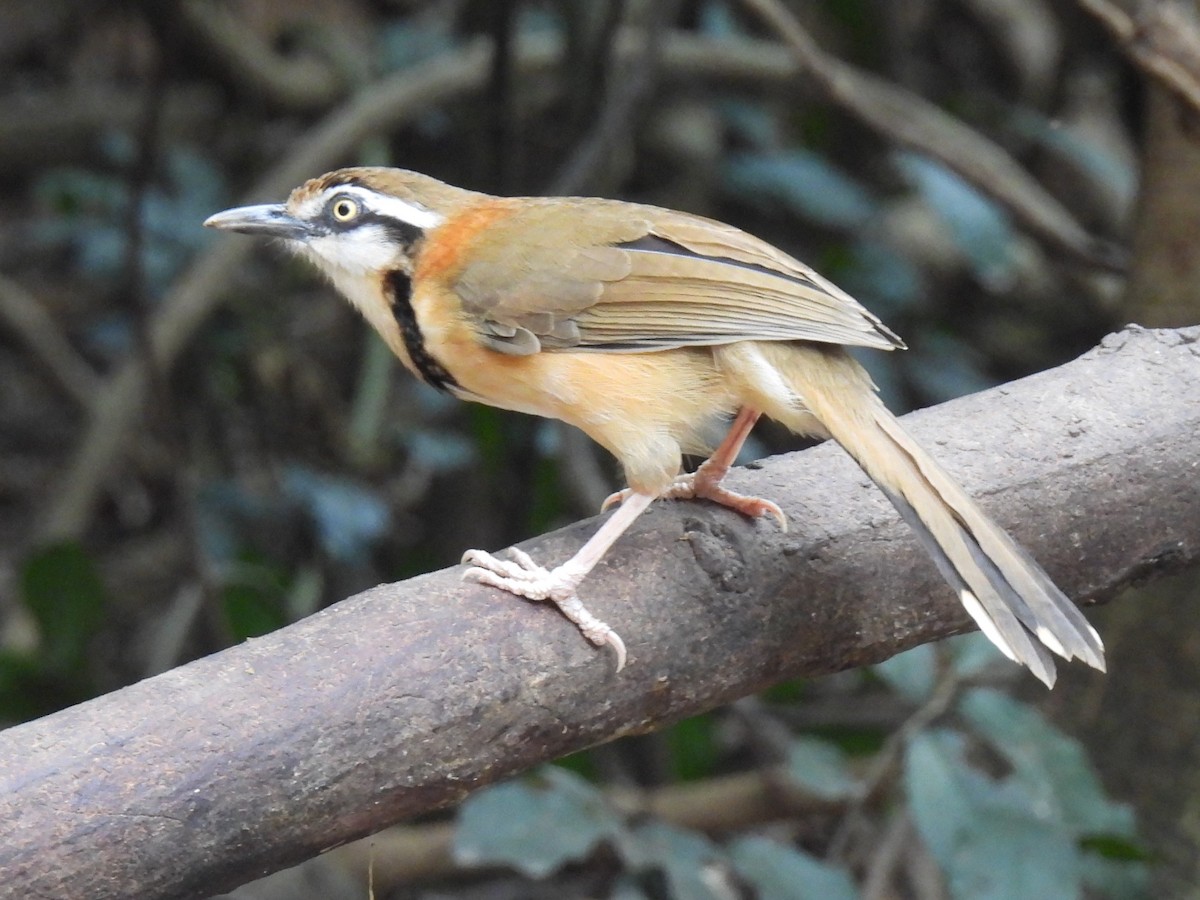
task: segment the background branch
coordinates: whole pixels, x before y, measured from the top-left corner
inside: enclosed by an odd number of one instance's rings
[[[61,389],[82,407],[89,408],[95,398],[97,374],[90,365],[74,348],[63,334],[57,323],[37,297],[13,280],[0,275],[0,323],[12,331],[42,363]]]
[[[1136,17],[1109,0],[1079,0],[1080,5],[1102,24],[1128,59],[1149,77],[1195,111],[1200,111],[1200,30],[1197,26],[1195,11],[1190,12],[1181,4],[1171,0],[1139,4]]]
[[[1124,252],[1112,243],[1091,234],[1001,146],[917,94],[826,53],[779,0],[741,0],[743,4],[771,28],[792,53],[799,66],[821,93],[892,143],[924,154],[940,162],[1009,210],[1031,233],[1080,262],[1114,271],[1124,270]]]
[[[229,85],[256,100],[290,111],[322,111],[348,90],[350,79],[327,61],[305,56],[289,57],[278,52],[228,6],[206,0],[184,0],[167,10],[151,9],[163,27],[180,38],[180,43],[189,47]]]
[[[367,591],[292,626],[0,735],[0,866],[7,889],[20,896],[198,897],[287,865],[396,821],[452,803],[479,786],[553,757],[623,735],[647,731],[789,677],[820,674],[878,661],[898,651],[964,629],[967,618],[905,528],[844,454],[826,445],[737,472],[731,486],[778,500],[795,526],[788,535],[702,504],[661,504],[644,517],[586,584],[593,610],[621,630],[631,650],[631,666],[621,675],[554,612],[461,583],[454,569]],[[1195,477],[1195,436],[1200,427],[1200,327],[1176,331],[1126,330],[1067,366],[909,417],[909,425],[1076,598],[1109,597],[1124,584],[1200,560],[1200,486]],[[563,559],[593,529],[581,522],[528,545],[541,560]]]

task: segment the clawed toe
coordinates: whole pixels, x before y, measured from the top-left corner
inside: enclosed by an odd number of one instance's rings
[[[611,494],[603,501],[600,508],[600,512],[604,513],[613,506],[625,501],[633,493],[631,489],[627,488]]]
[[[462,557],[462,563],[472,566],[463,575],[463,579],[478,580],[507,589],[504,585],[496,584],[497,580],[518,583],[533,582],[549,579],[551,572],[534,562],[528,554],[514,547],[508,550],[513,559],[506,560],[483,551],[469,549]]]
[[[568,620],[574,623],[588,640],[598,646],[610,645],[615,652],[618,672],[625,667],[627,655],[625,644],[615,630],[588,611],[575,592],[579,580],[566,565],[550,571],[535,562],[527,553],[514,547],[507,550],[512,559],[503,559],[484,551],[470,550],[463,555],[462,562],[470,566],[463,574],[463,579],[497,588],[532,601],[548,601],[554,603]]]
[[[788,528],[786,515],[776,503],[762,498],[745,495],[728,490],[709,477],[704,477],[698,472],[679,475],[670,486],[659,495],[660,499],[688,500],[693,499],[705,499],[731,509],[752,519],[770,515],[777,521],[782,531],[786,532]],[[633,493],[629,488],[608,495],[601,507],[602,513],[615,504],[625,501]]]
[[[775,519],[783,532],[788,532],[788,525],[786,516],[780,507],[775,503],[763,498],[746,496],[718,488],[722,496],[718,497],[709,496],[708,498],[752,518],[771,516]]]
[[[627,658],[627,654],[625,644],[616,631],[609,628],[604,640],[614,651],[616,655],[616,668],[615,670],[618,674],[625,666]]]

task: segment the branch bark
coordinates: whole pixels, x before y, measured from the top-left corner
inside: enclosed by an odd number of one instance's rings
[[[965,629],[968,619],[909,533],[840,449],[825,445],[734,473],[732,487],[773,497],[790,516],[790,534],[700,503],[662,503],[645,515],[585,584],[586,599],[629,643],[631,665],[621,674],[553,611],[460,582],[456,568],[369,590],[290,627],[65,711],[0,733],[0,879],[13,896],[200,898],[401,820],[455,802],[473,789],[541,762],[618,736],[647,731],[790,677],[815,675],[878,661],[908,647]],[[1067,366],[908,417],[908,424],[1076,598],[1105,599],[1130,582],[1200,560],[1200,483],[1194,473],[1200,423],[1200,327],[1176,331],[1128,329]],[[530,542],[526,549],[548,562],[568,556],[595,527],[586,521]]]

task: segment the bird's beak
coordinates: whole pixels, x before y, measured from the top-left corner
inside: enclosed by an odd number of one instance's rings
[[[223,229],[243,233],[269,236],[294,240],[304,240],[311,234],[307,223],[289,214],[284,204],[265,204],[231,209],[210,216],[203,224],[207,227]]]

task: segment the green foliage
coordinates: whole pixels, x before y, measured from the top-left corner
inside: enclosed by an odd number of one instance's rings
[[[854,733],[818,736],[798,732],[787,741],[777,773],[812,798],[853,809],[883,788],[890,796],[890,816],[905,808],[955,900],[1000,900],[1088,895],[1127,900],[1143,895],[1148,873],[1129,809],[1107,798],[1079,743],[1057,729],[1036,709],[992,688],[963,687],[963,681],[983,672],[1000,657],[982,637],[973,635],[938,646],[922,645],[873,668],[876,691],[882,684],[917,712],[897,739],[879,740],[865,757],[849,757],[841,745],[854,742]],[[708,900],[732,896],[740,889],[761,898],[856,898],[855,872],[806,848],[746,834],[724,843],[668,822],[627,818],[609,805],[601,789],[564,770],[546,769],[536,777],[486,790],[467,800],[460,812],[456,857],[464,862],[507,865],[531,877],[545,878],[566,865],[591,859],[605,847],[620,861],[611,896]],[[697,781],[715,774],[721,760],[714,737],[716,716],[710,714],[671,728],[666,737],[677,773]],[[865,779],[863,772],[887,773],[899,764],[896,784]],[[794,690],[776,696],[776,703],[803,705],[803,694]],[[891,754],[892,764],[877,766],[876,754]],[[577,756],[575,770],[587,768]]]
[[[249,584],[230,584],[222,590],[222,608],[231,638],[236,642],[270,633],[286,624],[281,607],[273,593]]]
[[[720,900],[729,894],[718,888],[724,867],[724,854],[718,846],[700,833],[652,820],[624,831],[619,835],[616,844],[619,855],[629,870],[644,877],[657,875],[665,883],[666,894],[676,900]]]
[[[600,793],[585,781],[561,768],[547,767],[534,776],[505,784],[475,795],[461,807],[454,844],[455,858],[464,865],[506,864],[534,878],[544,877],[566,863],[585,859],[601,841],[615,839],[625,829],[621,819],[611,811]]]
[[[758,900],[855,900],[859,893],[848,872],[843,868],[826,863],[806,853],[760,837],[745,837],[734,841],[729,848],[730,856],[738,871],[753,889]]]
[[[1127,163],[1113,154],[1110,148],[1098,141],[1089,139],[1074,130],[1063,128],[1061,121],[1052,118],[1031,107],[1023,106],[1012,111],[1009,125],[1022,137],[1034,139],[1088,173],[1095,182],[1107,185],[1122,197],[1133,197],[1137,187],[1138,172]]]
[[[120,646],[149,613],[124,605],[117,620],[96,570],[115,571],[133,541],[178,545],[153,531],[190,528],[208,570],[220,580],[217,599],[231,641],[262,634],[335,597],[324,585],[364,585],[456,559],[463,518],[483,536],[529,534],[573,515],[559,483],[562,450],[553,427],[400,381],[379,341],[371,364],[308,267],[259,246],[248,265],[228,274],[227,313],[203,330],[188,325],[172,336],[188,356],[168,359],[145,381],[155,404],[171,410],[186,459],[162,461],[163,428],[125,429],[133,476],[155,505],[153,523],[105,519],[103,558],[70,544],[38,550],[24,564],[13,604],[36,637],[0,651],[0,718],[25,719],[85,698],[96,690],[95,646]],[[1077,293],[1085,341],[1111,324],[1088,310],[1091,278],[1063,277],[1053,253],[1020,235],[1003,207],[934,159],[896,151],[834,104],[770,85],[681,80],[665,69],[623,85],[605,34],[588,30],[607,15],[599,3],[515,4],[515,39],[593,35],[596,55],[526,79],[522,67],[478,91],[432,90],[428,104],[397,128],[362,135],[358,160],[411,166],[465,186],[541,194],[560,164],[599,135],[610,144],[588,190],[702,211],[730,220],[816,266],[909,338],[913,352],[864,358],[888,403],[927,403],[992,384],[992,373],[1053,364],[993,335],[993,318],[1013,316],[1012,332],[1065,355],[1063,335],[1016,317]],[[614,868],[612,897],[727,896],[850,898],[863,872],[843,870],[827,839],[861,801],[868,834],[879,834],[879,808],[910,816],[956,896],[1133,896],[1145,882],[1147,865],[1129,810],[1108,799],[1077,742],[1053,728],[1036,709],[991,690],[963,687],[986,674],[998,654],[979,638],[917,648],[877,667],[843,696],[884,693],[915,716],[899,734],[877,725],[825,724],[774,742],[731,739],[722,712],[682,722],[662,735],[658,771],[694,784],[770,758],[772,774],[833,810],[777,829],[789,839],[712,836],[612,810],[590,779],[607,769],[581,753],[559,769],[475,795],[463,808],[459,838],[461,858],[505,864],[536,878],[584,861]],[[84,153],[30,160],[7,197],[15,237],[6,261],[41,294],[68,342],[106,365],[131,360],[141,324],[126,297],[134,185],[142,182],[139,268],[149,299],[164,297],[216,236],[199,225],[294,147],[308,146],[337,107],[289,111],[227,71],[218,80],[188,47],[170,66],[155,172],[135,172],[140,136],[114,127]],[[290,57],[296,35],[309,34],[303,60],[319,65],[346,47],[335,74],[361,89],[373,75],[425,65],[488,30],[484,4],[349,4],[339,22],[296,28],[306,11],[245,18],[260,46]],[[160,35],[119,4],[38,50],[35,36],[9,67],[15,97],[28,87],[83,85],[92,71],[108,92],[153,97],[138,80]],[[832,0],[806,9],[822,45],[860,67],[880,63],[979,110],[916,21],[901,41],[880,25],[883,5],[865,0]],[[1022,98],[1001,113],[1002,127],[1092,185],[1132,194],[1136,171],[1056,100]],[[33,422],[2,449],[59,447],[65,472],[79,410],[55,417],[56,387],[32,418],[14,389],[3,422]],[[773,39],[737,4],[706,0],[681,6],[666,27],[716,39]],[[54,497],[24,485],[20,464],[3,479],[9,533],[19,534]],[[816,680],[776,686],[764,695],[764,706],[794,711],[826,688]],[[1062,38],[1059,81],[1045,96],[1070,99],[1080,60],[1097,61]],[[193,84],[224,104],[219,119],[189,109],[178,123],[177,89]],[[190,509],[157,488],[179,468],[196,473],[201,488]],[[1008,53],[968,14],[947,33],[994,53]],[[612,130],[605,121],[608,87],[637,96],[633,114]],[[197,580],[192,553],[158,575],[167,592]],[[945,227],[935,240],[924,239],[902,214],[921,204]],[[576,92],[594,108],[571,108],[570,79],[596,75],[596,90]],[[138,47],[138,60],[120,61],[105,75],[104,48]],[[464,511],[461,474],[468,469],[480,496]],[[785,445],[760,434],[747,446],[763,455]],[[664,160],[680,182],[660,197]],[[879,761],[903,774],[870,781]],[[206,130],[203,145],[188,140],[193,118]],[[636,4],[626,4],[624,27],[642,21]],[[194,293],[181,307],[200,317],[205,308]],[[684,135],[659,126],[677,118],[690,122]],[[1017,284],[1015,302],[989,295]],[[279,33],[263,22],[296,15]],[[1039,285],[1023,295],[1027,265]],[[1074,184],[1054,179],[1065,203]],[[962,314],[968,281],[975,305]]]
[[[785,152],[746,153],[730,156],[725,165],[724,187],[730,194],[745,198],[762,198],[763,202],[782,205],[785,210],[822,227],[847,230],[862,226],[879,210],[867,189],[839,170],[821,155],[803,149]]]
[[[923,274],[897,250],[881,239],[865,234],[846,246],[844,263],[826,269],[848,291],[858,297],[883,319],[892,319],[902,313],[912,312],[926,292]]]
[[[664,737],[669,750],[674,776],[681,781],[689,781],[708,776],[713,772],[717,761],[718,751],[713,733],[714,717],[710,715],[698,715],[678,723],[666,732]]]
[[[912,737],[905,758],[905,785],[912,813],[919,832],[945,874],[953,897],[998,900],[1035,897],[1074,897],[1080,894],[1081,873],[1078,846],[1069,833],[1039,811],[1036,799],[1017,780],[990,780],[967,763],[965,737],[945,729],[934,729]]]
[[[1135,897],[1146,881],[1130,809],[1107,798],[1079,743],[1054,727],[1034,708],[993,689],[977,688],[964,691],[955,707],[970,731],[940,727],[923,729],[910,736],[904,752],[904,783],[909,805],[920,834],[942,868],[954,897],[998,900],[1047,896],[1080,896],[1085,886],[1100,897]],[[978,635],[959,643],[951,663],[958,676],[979,670],[986,655],[980,655]],[[995,778],[977,764],[968,750],[980,738],[1009,768],[1007,774]]]
[[[828,800],[845,799],[858,795],[862,785],[852,772],[846,754],[835,744],[826,740],[801,735],[794,738],[788,746],[785,770],[791,780],[817,797]]]
[[[613,896],[646,896],[637,885],[643,883],[661,886],[651,893],[679,900],[723,900],[731,895],[730,884],[739,878],[762,899],[853,898],[857,895],[847,872],[793,848],[761,838],[744,838],[725,848],[697,832],[658,821],[632,822],[611,808],[601,790],[557,767],[546,767],[537,774],[480,792],[467,800],[460,809],[453,851],[457,862],[466,865],[506,865],[532,878],[544,878],[567,864],[583,861],[604,845],[617,855],[626,872]]]
[[[93,560],[76,542],[66,542],[49,545],[36,550],[25,560],[20,573],[20,600],[37,627],[37,644],[29,650],[7,650],[0,652],[0,718],[24,719],[47,713],[84,699],[93,693],[89,659],[90,644],[105,621],[108,603],[106,591]]]
[[[1057,821],[1078,839],[1092,835],[1131,839],[1134,834],[1134,821],[1129,807],[1109,801],[1078,742],[1056,729],[1035,709],[995,690],[979,688],[965,693],[959,704],[959,709],[976,734],[984,738],[1013,769],[1012,778],[1024,786],[1030,797],[1036,798],[1040,813]]]
[[[276,536],[286,527],[311,531],[313,540],[327,558],[344,565],[363,564],[391,527],[390,509],[375,489],[354,479],[316,472],[304,466],[289,466],[281,473],[279,493],[254,492],[233,479],[213,479],[201,485],[195,501],[195,521],[198,544],[212,570],[221,576],[220,603],[230,638],[238,641],[268,633],[318,606],[323,580],[310,561],[293,562]]]
[[[472,404],[468,411],[473,442],[485,467],[491,468],[493,476],[500,476],[504,471],[502,464],[506,457],[507,443],[504,431],[507,414],[497,409],[480,404]]]
[[[942,220],[948,233],[971,263],[978,278],[984,283],[1001,284],[1011,276],[1015,260],[1016,236],[1007,213],[1003,208],[940,163],[916,154],[902,153],[897,156],[897,165],[908,177],[919,194]]]
[[[398,19],[387,24],[376,33],[377,51],[375,55],[382,70],[386,71],[406,69],[428,60],[453,48],[456,43],[454,37],[445,27],[425,21],[409,21]]]
[[[802,701],[806,694],[807,681],[802,679],[794,679],[780,682],[765,689],[759,696],[766,701],[776,703],[794,703]]]
[[[435,428],[427,428],[417,431],[409,431],[400,437],[415,461],[435,472],[452,472],[463,469],[479,462],[476,446],[460,433],[448,430]]]
[[[375,491],[348,478],[318,473],[301,466],[291,466],[284,473],[282,485],[284,495],[306,512],[314,524],[317,538],[323,550],[335,559],[347,562],[361,561],[376,542],[384,536],[391,524],[390,509]]]
[[[530,504],[529,525],[532,531],[540,533],[550,530],[562,521],[563,508],[558,449],[559,425],[543,420],[535,426],[535,441],[537,452],[530,477],[532,499]]]
[[[0,654],[0,726],[32,719],[71,704],[76,698],[77,693],[72,686],[55,677],[34,654],[4,650]]]
[[[41,638],[40,657],[49,671],[68,676],[80,675],[86,670],[88,644],[104,619],[106,602],[105,589],[92,560],[76,542],[54,544],[35,552],[25,563],[21,576],[21,592],[24,603],[36,620]]]
[[[937,675],[937,651],[932,645],[923,644],[896,655],[873,667],[872,671],[881,678],[897,693],[912,704],[920,703],[928,699],[935,687]]]
[[[113,173],[78,168],[63,168],[43,172],[34,185],[35,194],[54,216],[39,222],[34,231],[37,243],[70,248],[80,272],[90,279],[114,281],[125,272],[128,237],[126,233],[130,201],[130,176],[120,170]],[[185,146],[173,147],[164,155],[162,181],[151,184],[141,202],[143,243],[140,263],[151,295],[159,295],[204,242],[212,238],[198,225],[227,199],[224,178],[208,156]],[[127,135],[113,133],[104,144],[104,156],[118,169],[132,165],[135,151]],[[196,223],[192,228],[180,228],[183,222]]]

